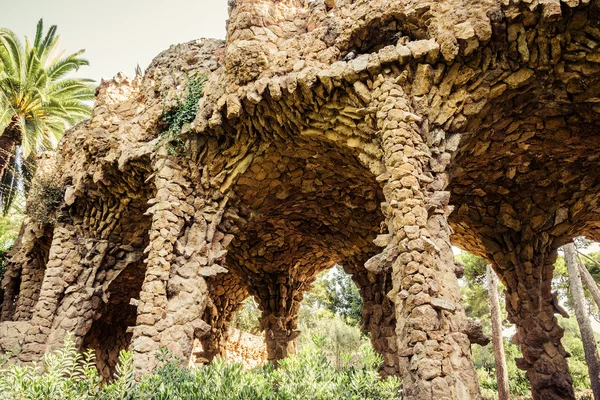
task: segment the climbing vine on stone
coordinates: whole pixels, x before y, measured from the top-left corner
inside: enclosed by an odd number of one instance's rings
[[[199,105],[199,101],[203,94],[204,85],[207,79],[206,75],[200,74],[192,77],[188,77],[187,94],[184,100],[179,99],[176,106],[163,111],[162,120],[167,126],[167,130],[162,133],[162,142],[166,144],[167,149],[171,155],[181,154],[184,147],[184,142],[181,136],[184,126],[190,123],[195,119]]]

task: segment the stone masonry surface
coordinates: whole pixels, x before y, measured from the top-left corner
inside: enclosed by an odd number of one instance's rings
[[[382,373],[402,377],[404,399],[478,399],[479,390],[471,356],[471,343],[482,341],[462,308],[451,243],[490,260],[506,288],[507,310],[523,355],[517,361],[531,382],[534,399],[575,399],[550,279],[559,246],[580,234],[600,241],[600,133],[600,0],[231,0],[226,41],[204,39],[174,46],[157,57],[143,75],[131,80],[120,74],[100,85],[92,118],[66,132],[58,152],[44,160],[44,174],[64,190],[64,199],[43,222],[29,212],[2,286],[5,292],[0,325],[0,350],[16,350],[11,361],[32,362],[59,345],[70,331],[78,346],[95,349],[103,376],[111,377],[120,349],[131,349],[137,374],[147,373],[156,365],[155,352],[162,346],[189,360],[197,340],[207,361],[227,353],[232,318],[247,297],[254,296],[262,313],[266,358],[274,362],[294,352],[299,304],[319,272],[339,263],[351,275],[363,298],[363,328],[385,361]],[[208,77],[194,122],[183,126],[181,151],[173,152],[166,141],[163,111],[172,109],[186,96],[188,83],[200,74]]]

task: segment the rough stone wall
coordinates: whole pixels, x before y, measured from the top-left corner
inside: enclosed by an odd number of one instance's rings
[[[222,353],[218,355],[229,362],[242,364],[247,369],[251,369],[262,366],[268,362],[267,350],[264,337],[251,334],[229,326],[227,333],[227,338],[222,344]],[[207,353],[202,342],[197,345],[194,349],[192,360],[193,365],[205,365],[211,361],[205,357]]]
[[[166,346],[179,356],[190,357],[195,339],[202,339],[213,356],[223,353],[230,319],[245,296],[254,295],[261,306],[269,359],[274,361],[293,351],[298,304],[318,273],[338,262],[352,274],[365,301],[365,329],[370,330],[375,348],[385,355],[385,372],[400,374],[406,399],[479,398],[470,350],[471,324],[462,310],[450,242],[489,259],[507,288],[507,306],[523,356],[517,363],[527,372],[536,399],[574,398],[550,284],[557,247],[574,236],[586,235],[599,240],[598,105],[600,85],[600,3],[596,0],[533,0],[372,1],[232,0],[226,41],[198,41],[173,47],[156,58],[144,76],[130,81],[120,76],[101,85],[92,119],[67,132],[53,163],[66,192],[50,229],[29,218],[3,286],[6,292],[0,346],[21,346],[21,361],[38,360],[44,350],[60,343],[66,331],[73,331],[78,343],[95,345],[107,374],[117,347],[130,347],[138,374],[153,369],[155,350]],[[184,152],[171,155],[160,134],[166,129],[160,115],[185,95],[188,76],[199,73],[208,77],[195,121],[183,128]],[[95,344],[114,303],[136,306],[136,323],[124,318],[111,346]],[[134,283],[123,286],[116,280],[129,266],[145,270],[139,294]],[[37,251],[50,243],[47,260]]]
[[[225,349],[225,358],[234,362],[241,363],[247,368],[251,369],[266,364],[267,360],[267,352],[263,337],[250,334],[233,328],[230,333]]]

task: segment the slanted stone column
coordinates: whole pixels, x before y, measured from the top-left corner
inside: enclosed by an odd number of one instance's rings
[[[41,286],[38,300],[33,310],[30,322],[32,327],[25,338],[22,351],[19,355],[19,360],[27,362],[40,360],[44,352],[48,350],[53,350],[62,346],[66,333],[72,333],[76,344],[80,343],[94,311],[94,304],[90,301],[94,293],[94,287],[86,287],[88,276],[93,276],[101,265],[108,250],[108,242],[91,238],[81,238],[72,226],[60,223],[56,225],[43,280]],[[67,288],[71,288],[70,293],[66,293]]]
[[[18,240],[14,248],[18,249],[12,258],[4,275],[2,282],[4,293],[4,300],[2,306],[1,321],[25,321],[30,319],[34,307],[38,300],[52,241],[52,227],[35,221],[27,217],[21,229]]]
[[[532,235],[530,231],[510,239],[510,235],[505,235],[499,240],[489,240],[485,242],[489,250],[493,251],[493,257],[501,280],[506,288],[506,307],[509,321],[514,322],[518,330],[513,339],[520,347],[523,357],[516,360],[518,368],[525,370],[532,387],[532,395],[535,400],[558,399],[575,399],[574,391],[566,357],[569,356],[561,343],[564,331],[558,324],[555,313],[564,313],[551,289],[552,276],[557,255],[557,247],[551,236],[546,233]]]
[[[386,201],[382,206],[388,228],[389,235],[378,240],[385,247],[382,259],[392,261],[393,291],[388,295],[395,301],[400,375],[403,380],[404,398],[425,400],[434,398],[467,399],[479,399],[478,383],[471,356],[471,343],[463,330],[467,320],[461,305],[461,300],[449,238],[450,232],[447,220],[449,195],[445,190],[449,178],[442,167],[432,171],[431,153],[423,138],[422,129],[427,128],[427,121],[414,114],[403,88],[391,79],[380,78],[374,83],[373,104],[377,108],[376,122],[384,152],[386,172],[377,178],[382,182]]]
[[[303,284],[290,276],[280,276],[269,276],[269,284],[250,289],[256,293],[262,315],[260,321],[260,327],[265,333],[265,341],[267,349],[268,360],[276,365],[278,361],[296,352],[296,339],[299,335],[297,314],[304,294],[300,289]]]
[[[195,338],[203,337],[210,328],[202,319],[208,296],[208,289],[204,278],[226,272],[222,264],[227,253],[225,249],[232,237],[217,230],[224,212],[221,203],[223,195],[212,187],[207,176],[203,177],[201,184],[191,183],[200,180],[197,173],[179,159],[168,156],[166,149],[162,149],[154,162],[156,195],[150,202],[153,206],[147,211],[152,217],[152,224],[149,234],[150,244],[146,250],[148,254],[146,276],[141,290],[136,325],[133,331],[131,348],[134,354],[134,365],[139,376],[150,371],[156,366],[156,351],[163,347],[167,348],[175,355],[187,360],[191,355]]]

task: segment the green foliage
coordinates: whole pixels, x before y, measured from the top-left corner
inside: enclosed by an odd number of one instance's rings
[[[259,319],[261,314],[253,298],[249,297],[242,303],[242,307],[236,313],[233,320],[233,326],[240,330],[256,335],[260,334]]]
[[[572,295],[569,289],[569,281],[568,272],[564,257],[559,256],[555,264],[554,275],[552,284],[553,286],[553,290],[557,291],[560,299],[564,304],[568,310],[573,310]],[[600,311],[596,305],[586,285],[583,285],[585,298],[585,303],[586,303],[589,315],[593,317],[596,321],[600,321]],[[593,261],[585,257],[581,257],[585,266],[589,271],[596,283],[600,283],[600,266]],[[600,253],[591,253],[586,255],[594,260],[600,260]]]
[[[362,313],[362,299],[358,288],[352,280],[350,275],[346,274],[340,266],[335,266],[334,268],[321,274],[315,282],[311,291],[307,296],[306,303],[325,308],[341,317],[346,323],[356,326],[360,324]]]
[[[580,257],[583,261],[584,265],[590,273],[596,284],[600,284],[600,252],[593,253],[586,254],[587,257]],[[586,285],[584,285],[584,291],[588,306],[588,312],[596,321],[600,322],[600,310],[593,300],[590,292]]]
[[[21,213],[11,210],[11,212],[5,215],[0,215],[0,282],[1,282],[7,269],[9,260],[9,253],[13,246],[17,238],[23,217]],[[0,285],[0,308],[2,305],[4,297],[4,291]]]
[[[99,398],[101,379],[96,368],[93,351],[88,351],[82,355],[76,350],[73,342],[67,337],[64,347],[57,352],[45,354],[42,365],[26,366],[13,366],[0,370],[0,400],[28,399],[51,400],[57,399],[72,400]]]
[[[526,376],[524,371],[518,368],[515,361],[516,358],[522,357],[522,354],[518,346],[511,341],[504,338],[504,344],[509,380],[509,388],[512,395],[519,396],[530,396],[531,394],[529,381]],[[495,375],[495,367],[493,372]]]
[[[19,231],[24,215],[16,210],[12,209],[8,214],[4,215],[0,215],[0,253],[5,253],[12,248],[15,242],[18,235]]]
[[[187,94],[184,100],[179,99],[176,106],[168,110],[164,110],[162,116],[163,122],[167,125],[167,129],[162,135],[162,140],[170,154],[174,156],[183,152],[185,144],[181,136],[183,130],[185,125],[190,123],[195,119],[199,106],[199,101],[203,94],[204,85],[207,79],[206,75],[200,74],[192,77],[188,77],[187,88]]]
[[[465,284],[460,288],[463,295],[463,305],[468,316],[474,319],[481,321],[485,333],[489,335],[491,334],[490,310],[489,299],[486,282],[486,262],[483,258],[475,256],[464,251],[455,258],[464,265],[464,280]]]
[[[340,369],[336,369],[319,346],[323,343],[316,340],[313,347],[302,352],[297,356],[287,358],[281,361],[277,370],[270,365],[246,372],[240,364],[229,364],[219,358],[210,365],[194,369],[188,369],[181,366],[181,360],[170,355],[165,349],[157,354],[160,364],[155,372],[142,378],[140,382],[136,382],[133,376],[132,355],[122,350],[115,378],[111,383],[103,385],[94,364],[93,352],[89,351],[82,356],[76,350],[72,341],[67,339],[65,347],[57,352],[45,355],[43,369],[36,366],[10,366],[0,371],[0,399],[47,400],[63,399],[70,400],[104,399],[109,400],[248,400],[337,399],[376,400],[397,399],[399,395],[399,382],[397,378],[380,379],[377,371],[383,360],[371,350],[365,350],[360,364],[353,366],[345,365]]]
[[[456,258],[465,265],[464,284],[461,288],[464,300],[463,305],[468,316],[480,320],[487,334],[491,334],[489,299],[485,279],[485,260],[464,252]],[[562,344],[571,355],[568,361],[576,392],[580,392],[590,388],[589,376],[583,352],[583,346],[575,318],[565,319],[559,316],[559,323],[565,330],[565,334],[562,340]],[[497,397],[497,384],[495,376],[495,362],[492,344],[485,347],[472,346],[473,356],[475,366],[484,399],[492,399]],[[524,371],[518,369],[515,362],[515,358],[522,357],[519,347],[505,336],[504,345],[508,371],[510,391],[513,396],[530,396],[530,385]],[[555,265],[555,270],[553,282],[553,289],[558,291],[560,299],[565,303],[567,309],[571,310],[570,296],[568,288],[568,272],[563,258],[559,257]],[[592,256],[600,258],[600,253]],[[502,305],[500,310],[505,311]]]
[[[559,316],[559,324],[565,331],[562,341],[563,345],[571,355],[568,359],[570,372],[573,379],[573,383],[576,390],[577,391],[585,390],[590,388],[590,384],[589,373],[585,359],[583,345],[580,334],[578,325],[575,317],[566,319]],[[595,336],[597,345],[600,345],[600,336],[596,334]]]
[[[328,310],[316,310],[305,306],[301,308],[299,315],[299,329],[302,332],[298,339],[298,348],[301,350],[313,348],[316,338],[320,338],[322,343],[317,347],[325,353],[337,368],[341,368],[345,360],[353,364],[357,363],[366,347],[372,349],[367,338],[363,336],[357,326],[348,325],[341,317]]]
[[[67,56],[58,50],[59,38],[56,25],[44,32],[43,21],[39,20],[33,42],[27,37],[24,46],[15,33],[5,28],[0,29],[0,133],[13,141],[5,141],[0,151],[3,155],[0,170],[2,182],[0,193],[3,204],[12,200],[12,195],[5,196],[7,190],[15,190],[28,173],[16,164],[20,156],[24,160],[30,159],[29,155],[54,148],[66,129],[90,115],[91,109],[85,102],[95,99],[94,88],[89,85],[93,80],[65,77],[81,67],[88,65],[88,61],[80,57],[84,51],[82,50]],[[17,154],[22,148],[22,155]],[[27,163],[21,162],[22,166]]]
[[[596,263],[592,261],[587,258],[583,258],[584,263],[585,265],[596,282],[600,284],[600,252],[596,252],[594,253],[590,253],[586,255],[599,263]]]
[[[383,361],[371,348],[364,348],[360,363],[356,366],[344,365],[338,370],[331,364],[321,346],[323,341],[318,339],[314,341],[314,347],[308,347],[296,357],[289,357],[281,361],[278,370],[274,371],[275,382],[277,382],[277,399],[287,400],[296,399],[316,400],[341,399],[394,399],[399,398],[399,380],[395,378],[389,378],[382,381],[377,372]]]

